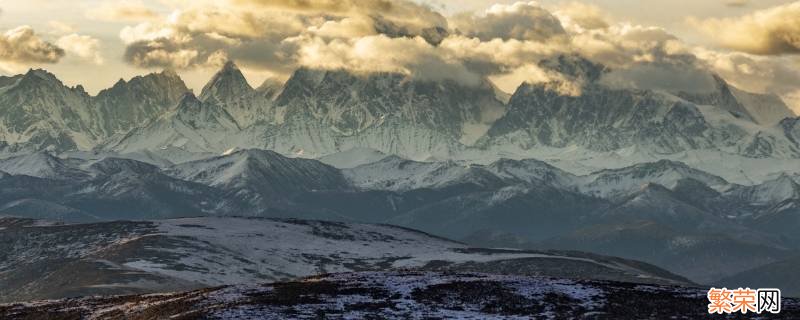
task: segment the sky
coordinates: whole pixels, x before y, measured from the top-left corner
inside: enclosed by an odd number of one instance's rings
[[[624,0],[562,1],[452,0],[42,0],[0,0],[0,75],[20,74],[31,68],[44,68],[54,73],[68,85],[82,84],[91,95],[119,80],[168,68],[176,70],[193,90],[198,91],[227,59],[236,61],[253,87],[270,77],[285,79],[297,68],[346,69],[357,73],[396,72],[433,80],[449,79],[472,85],[488,77],[503,90],[511,92],[522,82],[557,82],[565,94],[579,94],[578,79],[541,68],[538,62],[559,55],[577,55],[609,68],[603,79],[608,85],[660,90],[700,91],[714,87],[713,73],[747,91],[779,94],[796,112],[800,111],[800,1],[776,0]]]

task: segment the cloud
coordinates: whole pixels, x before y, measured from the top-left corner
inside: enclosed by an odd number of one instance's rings
[[[15,63],[56,63],[63,57],[65,53],[63,49],[51,43],[44,40],[37,35],[31,27],[27,26],[22,26],[9,30],[0,36],[0,61]]]
[[[292,0],[288,1],[282,0],[232,0],[233,4],[242,4],[271,9],[284,10],[301,14],[312,15],[322,14],[327,15],[352,16],[362,15],[371,16],[379,16],[400,26],[418,31],[433,27],[447,27],[447,19],[439,13],[427,6],[421,5],[414,2],[402,0]]]
[[[97,7],[87,11],[86,16],[91,19],[97,20],[114,22],[127,21],[139,22],[145,20],[151,20],[159,17],[158,13],[141,2],[137,1],[119,1],[117,2],[107,2],[102,4]]]
[[[454,28],[469,37],[476,37],[484,41],[499,39],[507,40],[511,39],[537,41],[544,41],[565,37],[566,33],[559,20],[548,11],[539,6],[534,2],[519,2],[509,5],[496,4],[485,11],[482,15],[464,14],[457,16],[452,20]]]
[[[798,23],[800,15],[800,1],[755,12],[744,16],[733,18],[711,19],[701,20],[693,18],[688,21],[705,33],[720,45],[726,48],[752,54],[765,55],[800,54],[800,23]]]
[[[748,91],[762,93],[774,93],[780,95],[788,103],[794,106],[796,111],[800,111],[800,71],[800,61],[793,57],[785,56],[781,57],[761,56],[735,52],[720,52],[703,48],[695,48],[694,53],[709,68],[737,87]]]
[[[447,35],[447,22],[444,17],[428,8],[409,1],[390,1],[378,0],[356,1],[276,1],[229,0],[213,2],[200,1],[182,5],[181,9],[162,19],[146,21],[123,28],[119,36],[126,44],[125,61],[140,67],[168,67],[181,69],[200,68],[215,66],[214,60],[223,55],[246,67],[286,74],[297,67],[302,54],[312,52],[311,48],[300,48],[307,45],[319,47],[320,42],[331,46],[342,43],[366,43],[370,36],[380,35],[390,38],[414,39],[420,37],[430,44],[439,44]],[[368,38],[363,42],[357,42],[362,38]]]
[[[286,76],[298,67],[334,70],[344,69],[355,73],[392,72],[429,80],[453,80],[466,85],[478,84],[488,77],[506,91],[513,91],[521,82],[542,83],[563,94],[579,95],[584,81],[541,66],[541,61],[560,56],[580,56],[608,67],[601,78],[602,83],[616,87],[677,91],[705,91],[714,89],[713,73],[717,73],[748,90],[760,81],[766,81],[757,91],[770,90],[788,97],[789,88],[777,82],[796,83],[790,76],[797,66],[766,57],[759,59],[747,54],[749,68],[758,72],[749,74],[740,69],[722,69],[723,61],[744,66],[742,57],[725,56],[717,51],[700,52],[663,28],[616,21],[598,7],[578,2],[570,2],[547,9],[533,2],[520,2],[508,5],[495,5],[478,13],[466,13],[446,18],[429,7],[405,0],[298,0],[288,1],[266,0],[161,0],[174,10],[172,14],[142,21],[122,29],[120,37],[126,45],[124,60],[135,66],[147,68],[166,67],[179,69],[216,68],[224,61],[232,59],[248,70]]]
[[[609,27],[611,18],[607,13],[597,6],[578,2],[570,2],[557,7],[553,13],[561,22],[564,27],[575,32],[579,32],[586,30],[604,29]]]
[[[303,66],[319,69],[345,69],[357,72],[384,72],[405,74],[420,79],[437,81],[442,80],[455,80],[467,85],[473,86],[479,84],[481,80],[480,76],[470,71],[457,60],[450,60],[447,55],[420,37],[410,38],[391,38],[385,35],[374,35],[351,40],[335,40],[326,42],[319,38],[307,39],[310,43],[300,46],[299,58],[298,63]]]
[[[104,63],[104,60],[100,52],[100,41],[90,36],[73,33],[61,37],[57,40],[56,44],[67,52],[76,56],[82,59],[87,60],[99,65]]]

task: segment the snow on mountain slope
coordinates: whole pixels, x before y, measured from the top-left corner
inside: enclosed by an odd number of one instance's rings
[[[487,82],[475,87],[469,87],[450,81],[434,82],[409,79],[403,75],[383,73],[364,75],[351,74],[343,71],[326,71],[299,69],[292,75],[275,101],[276,107],[285,111],[275,123],[280,125],[276,132],[267,137],[267,148],[290,154],[301,149],[313,156],[321,156],[358,147],[372,148],[386,153],[397,154],[416,159],[423,159],[433,155],[443,156],[464,146],[460,142],[465,137],[480,137],[493,121],[503,114],[505,107],[495,96],[494,88]]]
[[[456,161],[434,162],[419,162],[408,160],[395,156],[389,156],[377,162],[360,166],[342,171],[353,184],[362,189],[374,190],[408,191],[413,189],[430,188],[441,188],[463,184],[470,184],[482,188],[493,188],[503,185],[503,181],[481,166],[455,162]]]
[[[58,152],[65,151],[89,150],[116,133],[125,132],[138,125],[157,117],[175,104],[182,94],[188,91],[180,78],[174,72],[168,71],[133,78],[128,82],[121,80],[113,87],[102,91],[95,97],[89,96],[80,85],[73,88],[67,87],[53,75],[43,70],[30,70],[27,74],[3,79],[0,91],[0,103],[4,115],[0,119],[0,140],[9,145],[5,153],[13,153],[49,150]]]
[[[726,194],[729,196],[744,200],[749,204],[757,206],[772,205],[789,200],[800,200],[800,184],[787,175],[783,175],[773,180],[767,181],[762,184],[751,186],[742,186],[731,189]]]
[[[724,179],[690,167],[682,163],[664,160],[653,163],[644,163],[621,169],[612,169],[604,170],[579,178],[583,181],[579,187],[582,192],[604,198],[611,198],[630,193],[649,183],[655,183],[672,189],[680,180],[689,178],[702,182],[708,186],[717,189],[722,189],[730,184]]]
[[[253,184],[261,192],[287,193],[301,191],[340,189],[348,189],[348,184],[338,170],[315,160],[288,158],[271,151],[251,149],[236,151],[230,154],[213,158],[184,163],[169,168],[167,173],[178,178],[211,186],[231,188],[238,188]]]
[[[566,148],[579,148],[600,152],[618,151],[631,148],[663,156],[694,150],[716,150],[753,158],[771,157],[781,159],[797,159],[800,154],[800,146],[771,124],[758,124],[744,105],[738,101],[728,85],[718,77],[718,91],[698,93],[679,93],[611,87],[594,79],[606,69],[581,58],[545,60],[541,64],[564,74],[582,79],[579,95],[565,95],[552,88],[559,83],[531,84],[525,83],[518,88],[508,104],[508,112],[493,125],[486,135],[476,143],[482,148],[499,152],[515,152],[524,153],[541,147]]]
[[[358,166],[376,162],[388,156],[387,154],[371,148],[355,148],[332,154],[317,159],[326,164],[342,169],[354,168]]]
[[[199,97],[204,103],[215,105],[223,109],[231,115],[241,127],[245,128],[253,125],[272,122],[275,117],[272,100],[278,87],[274,84],[266,82],[267,87],[262,87],[256,90],[251,87],[240,70],[233,61],[228,61],[212,78],[204,87]]]
[[[704,92],[680,92],[675,94],[693,103],[700,105],[713,105],[733,115],[738,118],[746,119],[748,121],[756,122],[754,111],[760,110],[750,110],[759,107],[751,105],[748,109],[738,98],[736,91],[740,94],[738,95],[747,98],[754,98],[746,93],[735,89],[731,86],[723,79],[717,75],[712,75],[715,86],[715,90]]]
[[[86,225],[34,226],[16,223],[12,220],[0,219],[0,234],[10,240],[0,244],[8,258],[0,263],[0,270],[14,271],[0,273],[0,301],[49,298],[90,294],[122,292],[148,292],[138,285],[139,281],[156,278],[176,285],[172,290],[209,286],[293,279],[322,273],[450,266],[455,271],[461,263],[490,263],[504,261],[525,261],[523,274],[552,275],[560,274],[576,276],[584,270],[592,270],[586,278],[653,283],[686,284],[686,280],[648,265],[614,258],[570,253],[481,249],[473,250],[461,244],[412,230],[392,226],[296,220],[227,218],[189,218],[146,222],[114,222]],[[46,270],[45,276],[26,276],[30,270]],[[59,246],[42,246],[46,243],[59,243]],[[553,269],[551,262],[560,266]]]
[[[183,95],[190,91],[176,72],[169,70],[159,73],[154,73],[143,76],[137,76],[127,81],[120,79],[113,87],[99,92],[97,96],[93,99],[93,103],[98,111],[98,117],[103,120],[101,125],[106,137],[121,133],[125,133],[133,128],[144,124],[166,112],[177,104]]]
[[[501,159],[487,166],[487,170],[492,172],[499,177],[508,180],[514,180],[530,184],[544,184],[565,189],[574,189],[579,179],[574,175],[559,169],[544,162],[533,159],[516,160],[506,159]]]
[[[80,87],[68,88],[52,74],[42,70],[31,70],[23,75],[6,79],[0,93],[0,140],[8,144],[10,148],[7,152],[52,150],[59,151],[78,149],[86,150],[96,145],[102,138],[98,117],[91,105],[91,97]]]
[[[229,61],[224,64],[221,70],[216,73],[212,78],[204,87],[199,97],[202,101],[211,103],[218,102],[224,102],[232,99],[236,99],[253,93],[254,89],[250,86],[242,73],[233,61]]]
[[[79,168],[80,162],[73,159],[61,159],[47,152],[37,152],[33,153],[0,160],[0,170],[10,174],[19,175],[25,175],[42,178],[46,178],[62,180],[78,180],[86,178],[88,174]]]
[[[187,93],[182,98],[175,109],[150,122],[146,125],[135,129],[106,146],[108,150],[121,153],[141,152],[147,150],[155,151],[160,150],[166,150],[172,147],[195,153],[215,152],[223,146],[233,144],[229,142],[240,131],[240,127],[232,117],[223,109],[213,104],[205,103],[199,100],[191,93]]]
[[[464,133],[464,123],[490,123],[503,113],[504,106],[494,98],[494,88],[487,82],[475,88],[471,88],[452,82],[434,82],[414,80],[398,74],[379,74],[360,76],[341,71],[323,71],[300,69],[289,79],[277,101],[278,105],[288,106],[287,119],[306,120],[318,121],[345,135],[352,135],[372,126],[379,126],[387,117],[396,117],[413,124],[418,124],[459,140]]]
[[[731,88],[733,94],[736,98],[749,112],[757,123],[769,126],[774,125],[787,118],[793,118],[797,116],[785,103],[779,96],[772,94],[760,94],[748,92],[732,87]]]

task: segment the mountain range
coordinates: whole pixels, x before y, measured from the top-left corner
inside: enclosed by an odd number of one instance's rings
[[[158,166],[131,159],[104,157],[97,159],[62,158],[43,152],[0,160],[0,215],[68,222],[97,222],[124,219],[164,219],[197,216],[241,216],[316,219],[400,225],[481,246],[538,249],[582,250],[649,262],[698,282],[708,283],[741,272],[792,257],[800,247],[796,231],[800,224],[800,186],[796,178],[787,175],[756,185],[739,185],[681,163],[665,160],[618,169],[608,169],[585,175],[574,175],[539,160],[499,160],[486,166],[456,161],[418,162],[391,155],[372,162],[341,170],[313,159],[289,158],[271,151],[253,149],[167,166]]]
[[[121,220],[146,221],[192,217],[247,217],[391,224],[459,241],[475,247],[496,247],[532,250],[577,250],[649,262],[697,283],[712,284],[747,278],[748,283],[773,283],[775,279],[749,277],[757,270],[786,270],[797,263],[800,221],[800,120],[777,96],[744,92],[715,75],[713,91],[673,92],[613,86],[602,80],[609,69],[580,57],[565,55],[541,62],[539,67],[561,74],[565,80],[542,83],[524,83],[512,94],[506,95],[487,79],[471,86],[448,80],[430,81],[392,73],[355,74],[341,70],[298,69],[285,81],[270,79],[253,89],[234,62],[227,62],[198,95],[190,91],[176,73],[169,70],[121,81],[92,97],[80,86],[68,87],[45,70],[0,79],[0,215],[67,223],[54,229],[67,229],[79,222],[114,230],[132,228],[147,234],[168,222],[117,223]],[[195,289],[199,285],[190,278],[163,279],[166,289]],[[287,279],[274,270],[260,274],[272,280]],[[138,271],[160,264],[149,260]],[[231,264],[250,269],[239,259]],[[563,92],[568,84],[576,92]]]
[[[252,88],[234,62],[227,62],[198,95],[192,94],[174,71],[166,71],[121,81],[91,97],[80,86],[69,88],[45,70],[31,70],[27,74],[0,78],[0,104],[4,110],[0,122],[0,150],[7,156],[45,150],[57,152],[96,151],[130,154],[153,153],[174,163],[199,159],[198,155],[221,154],[228,150],[256,148],[271,150],[287,155],[316,158],[356,148],[368,148],[414,160],[461,159],[484,164],[506,156],[517,159],[545,157],[545,150],[565,152],[558,160],[574,160],[576,151],[612,161],[607,154],[632,158],[647,157],[652,160],[675,157],[695,157],[698,163],[714,162],[705,151],[764,164],[771,160],[787,162],[800,159],[800,126],[797,117],[777,96],[742,92],[715,75],[716,88],[708,92],[670,92],[611,87],[601,80],[607,68],[576,56],[561,56],[541,62],[541,66],[559,73],[581,86],[579,95],[564,94],[556,88],[564,83],[523,83],[508,99],[487,79],[473,87],[452,81],[428,81],[391,73],[355,74],[340,70],[297,69],[285,83],[270,79],[258,88]],[[758,183],[778,171],[774,170],[756,178]],[[593,169],[611,167],[596,164]]]

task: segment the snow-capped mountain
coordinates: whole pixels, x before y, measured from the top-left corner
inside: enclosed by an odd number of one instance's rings
[[[479,266],[490,269],[497,265],[496,273],[624,281],[639,283],[685,285],[690,283],[685,279],[641,262],[581,253],[479,249],[417,231],[393,226],[315,221],[244,218],[189,218],[172,220],[129,222],[114,222],[80,225],[56,225],[30,220],[0,219],[0,236],[8,240],[0,244],[6,257],[0,264],[0,269],[7,271],[0,274],[0,301],[7,302],[34,299],[70,297],[80,295],[134,293],[182,290],[212,286],[286,280],[323,273],[399,269],[432,269],[456,271]],[[520,268],[505,271],[498,266],[518,263]]]
[[[4,153],[12,154],[24,152],[49,150],[56,151],[90,150],[115,134],[124,133],[166,112],[188,90],[176,73],[170,71],[133,78],[129,81],[120,80],[111,88],[101,91],[97,96],[93,97],[86,93],[81,86],[71,88],[67,87],[53,75],[43,70],[30,70],[27,74],[2,78],[0,92],[0,103],[3,109],[3,116],[0,120],[0,140],[5,144]]]
[[[722,189],[730,184],[720,177],[709,174],[700,170],[694,169],[682,163],[666,160],[656,162],[639,164],[621,169],[613,169],[603,170],[581,178],[580,190],[584,193],[605,198],[609,198],[621,195],[627,195],[650,183],[657,184],[669,188],[675,188],[680,180],[692,179],[714,189]]]
[[[261,124],[271,122],[274,117],[272,107],[274,97],[281,88],[281,84],[267,81],[257,90],[251,87],[238,67],[232,61],[228,61],[203,88],[199,98],[204,103],[217,106],[229,113],[241,127],[249,127],[255,124]],[[239,132],[231,132],[227,135],[233,135]]]
[[[219,149],[223,146],[230,145],[229,141],[234,141],[241,129],[239,125],[235,120],[226,110],[215,104],[202,102],[193,93],[185,93],[175,108],[144,125],[136,128],[114,140],[110,141],[106,148],[111,151],[126,153],[137,151],[178,149],[191,153],[201,153]]]
[[[658,154],[672,154],[693,150],[716,150],[753,157],[797,158],[800,154],[800,146],[776,125],[784,117],[792,116],[791,111],[783,104],[766,97],[747,93],[734,88],[716,76],[718,90],[706,93],[678,93],[611,87],[598,80],[605,67],[577,58],[560,58],[555,61],[544,61],[542,65],[578,79],[581,85],[579,94],[564,94],[554,89],[560,83],[524,84],[512,95],[506,115],[497,121],[477,145],[487,149],[524,151],[540,147],[566,148],[577,147],[600,152],[614,151],[633,147]],[[758,114],[760,120],[756,120],[754,114]]]
[[[284,206],[293,194],[332,190],[343,192],[352,188],[339,170],[314,160],[302,159],[290,159],[271,151],[257,150],[240,150],[229,154],[209,159],[188,162],[171,167],[166,173],[182,180],[194,182],[224,190],[224,197],[247,203],[256,208],[266,209]]]
[[[800,199],[800,184],[788,175],[783,175],[775,179],[763,183],[763,184],[752,186],[743,186],[734,188],[728,191],[729,195],[743,200],[752,205],[758,206],[771,205],[783,202],[789,200],[796,200]]]
[[[221,103],[247,96],[251,94],[255,91],[248,83],[244,76],[234,62],[228,61],[213,77],[204,87],[199,98],[204,101],[214,103],[214,102]]]
[[[324,71],[300,69],[287,81],[275,102],[277,110],[283,110],[275,123],[280,125],[276,132],[268,137],[266,148],[283,152],[303,150],[310,155],[324,155],[358,147],[373,148],[385,153],[398,154],[422,160],[432,155],[444,155],[471,143],[486,131],[489,125],[504,112],[504,105],[495,98],[494,87],[488,82],[472,87],[450,81],[436,82],[410,79],[398,74],[383,74],[357,75],[342,71]]]
[[[337,169],[312,159],[288,158],[272,151],[240,150],[221,155],[163,167],[127,159],[101,157],[62,158],[43,153],[0,161],[0,190],[0,214],[36,218],[50,218],[61,221],[83,221],[166,218],[188,216],[233,216],[286,217],[396,224],[451,238],[508,247],[539,248],[557,245],[561,248],[587,250],[657,263],[693,279],[709,280],[708,270],[686,261],[705,261],[725,242],[746,244],[747,250],[731,255],[714,271],[727,275],[757,266],[752,257],[760,251],[762,262],[778,261],[800,246],[796,231],[800,224],[800,209],[796,183],[789,176],[757,185],[745,186],[730,183],[721,178],[670,160],[576,176],[539,161],[504,159],[484,166],[456,161],[418,162],[391,156],[349,169]],[[630,243],[652,244],[651,249],[636,250]],[[586,237],[597,240],[587,248]]]
[[[496,188],[504,184],[502,180],[482,167],[453,161],[439,162],[419,162],[408,160],[395,156],[389,156],[376,162],[345,170],[345,174],[354,185],[365,190],[379,190],[406,191],[427,188],[442,188],[464,184],[469,184],[481,188]]]
[[[354,148],[345,151],[339,152],[318,158],[319,161],[337,168],[344,169],[353,168],[358,166],[376,162],[387,157],[388,155],[375,149],[367,148]]]
[[[172,162],[181,162],[231,150],[257,148],[273,150],[286,155],[317,158],[363,147],[415,160],[456,159],[485,164],[504,157],[519,159],[542,156],[546,149],[548,161],[581,161],[572,165],[609,169],[619,156],[628,165],[644,161],[693,157],[691,162],[707,169],[717,156],[755,162],[757,167],[781,166],[800,155],[797,120],[780,100],[773,96],[743,92],[715,76],[716,88],[706,93],[668,92],[611,87],[602,80],[608,69],[579,57],[566,55],[540,62],[542,67],[560,73],[574,85],[577,92],[564,92],[564,83],[522,84],[505,105],[493,84],[486,80],[474,86],[450,81],[426,81],[391,73],[355,74],[342,71],[299,69],[285,82],[269,79],[254,90],[236,65],[230,61],[207,83],[198,99],[181,99],[187,89],[175,72],[167,71],[123,81],[93,97],[76,88],[66,88],[52,75],[40,70],[2,79],[0,95],[6,109],[24,110],[24,121],[10,121],[10,116],[21,112],[9,112],[4,127],[0,129],[3,153],[12,154],[49,148],[59,151],[88,150],[100,145],[100,150],[121,154],[150,153]],[[181,120],[178,103],[207,116]],[[741,182],[751,177],[735,172],[714,172]],[[752,182],[765,181],[777,172],[766,172]],[[51,112],[60,106],[70,111]]]
[[[92,107],[91,97],[80,87],[68,88],[52,74],[42,70],[30,70],[25,74],[12,77],[3,77],[0,90],[0,141],[5,141],[5,153],[12,153],[28,151],[54,150],[59,151],[91,148],[104,139],[100,123],[100,118]]]
[[[772,94],[759,94],[744,91],[726,84],[736,99],[748,112],[753,119],[758,123],[764,125],[774,125],[787,118],[793,118],[798,116],[791,111],[785,103],[779,96]],[[723,79],[716,77],[720,82],[724,83]]]
[[[94,104],[99,116],[103,121],[102,128],[108,137],[115,134],[126,133],[133,128],[144,124],[174,107],[189,90],[179,76],[172,69],[160,73],[156,73],[135,77],[127,81],[121,79],[111,88],[100,91],[94,99]]]
[[[89,176],[86,172],[78,168],[81,161],[74,159],[61,159],[47,152],[37,152],[35,153],[27,154],[0,160],[0,170],[8,174],[19,175],[26,175],[34,177],[61,180],[80,180]]]

